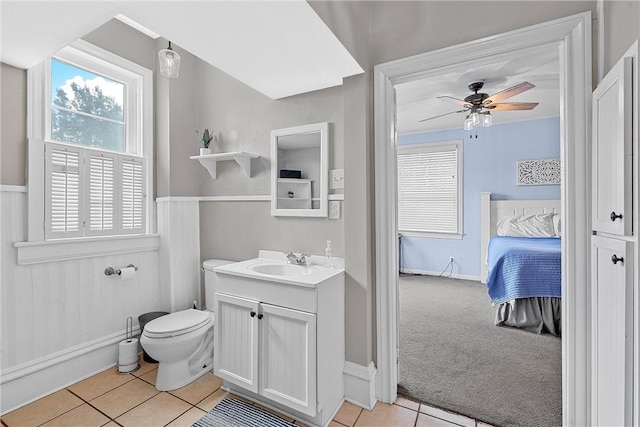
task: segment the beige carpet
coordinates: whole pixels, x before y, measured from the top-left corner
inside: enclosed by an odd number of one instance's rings
[[[399,393],[411,398],[499,426],[554,426],[562,424],[561,379],[561,339],[548,335],[538,335],[523,331],[493,325],[494,309],[487,294],[486,287],[478,282],[425,276],[400,275],[400,346]]]

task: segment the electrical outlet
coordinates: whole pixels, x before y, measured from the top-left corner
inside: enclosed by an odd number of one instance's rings
[[[330,171],[330,189],[343,189],[344,187],[344,169],[334,169]]]
[[[333,201],[329,201],[329,219],[339,219],[340,217],[340,201],[332,200]]]

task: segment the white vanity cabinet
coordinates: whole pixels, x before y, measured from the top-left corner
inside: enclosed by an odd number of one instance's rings
[[[242,386],[253,392],[291,408],[312,416],[316,415],[316,314],[289,309],[223,294],[217,294],[219,319],[220,339],[217,353],[219,357],[218,363],[214,363],[217,376]]]
[[[274,280],[261,280],[218,272],[218,281],[215,297],[215,322],[214,373],[225,381],[225,386],[233,392],[289,414],[294,418],[311,425],[325,425],[333,416],[343,401],[344,331],[344,275],[342,271],[314,286],[283,283]]]

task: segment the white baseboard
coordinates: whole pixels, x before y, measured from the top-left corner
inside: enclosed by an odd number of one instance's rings
[[[373,409],[376,402],[375,391],[376,389],[375,382],[377,371],[373,362],[370,362],[368,366],[364,366],[347,361],[345,361],[344,368],[344,384],[345,400],[356,405],[369,410]]]
[[[404,268],[401,268],[400,271],[401,273],[414,274],[436,276],[440,276],[441,272],[420,270]],[[470,275],[458,274],[454,273],[449,276],[445,275],[444,277],[458,279],[467,280],[480,281],[480,276],[474,275]]]
[[[116,365],[118,358],[119,348],[118,344],[125,335],[124,330],[45,357],[40,359],[2,370],[0,381],[2,389],[2,396],[0,412],[3,415],[18,408]]]

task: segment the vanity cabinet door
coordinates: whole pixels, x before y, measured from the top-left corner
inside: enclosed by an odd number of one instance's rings
[[[593,230],[618,235],[632,235],[632,65],[632,57],[623,57],[604,78],[593,93],[592,112],[592,160],[593,164],[592,211]]]
[[[261,317],[259,321],[261,338],[259,355],[260,365],[260,394],[283,405],[312,416],[316,416],[316,318],[315,314],[280,307],[267,304],[261,304]]]
[[[592,369],[591,424],[595,426],[616,426],[631,425],[632,402],[633,316],[633,278],[634,256],[632,243],[599,236],[592,236],[592,292],[591,296],[592,322]]]
[[[258,393],[258,321],[259,303],[248,299],[216,293],[214,298],[216,307],[214,328],[216,341],[214,351],[214,373],[219,377],[254,392]]]

